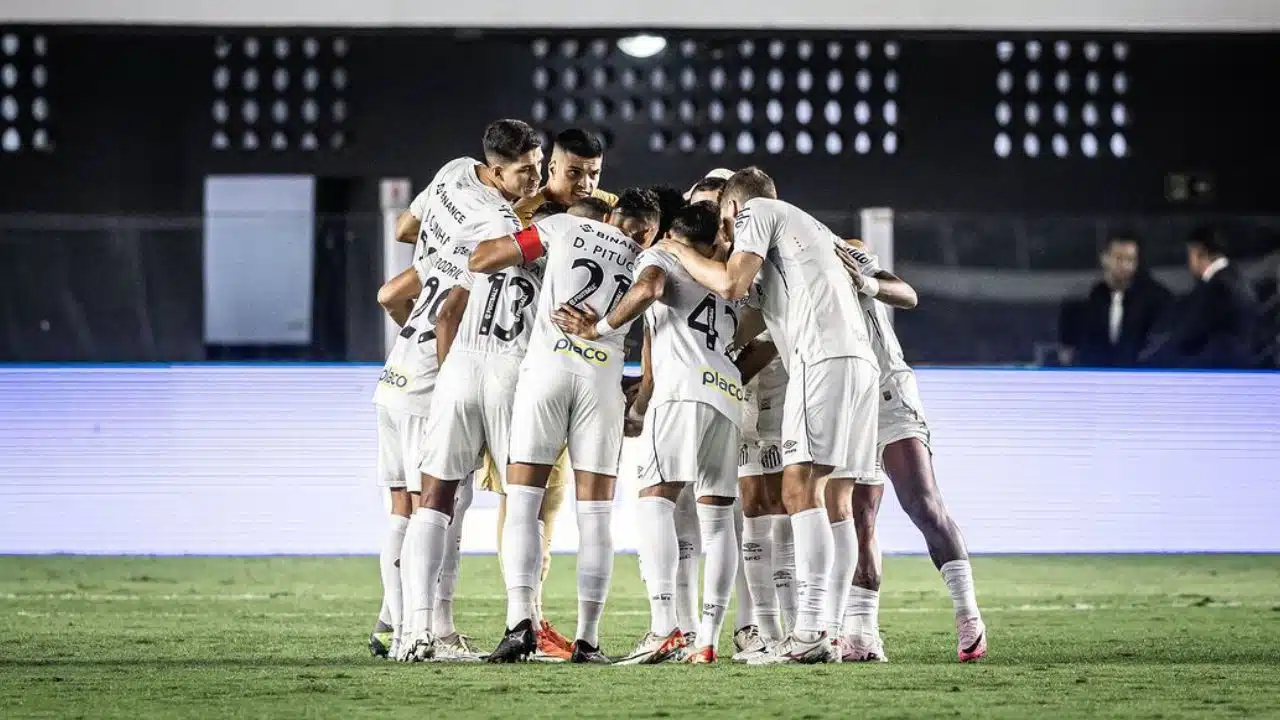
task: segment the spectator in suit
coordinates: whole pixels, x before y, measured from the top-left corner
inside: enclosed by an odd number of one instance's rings
[[[1256,366],[1254,347],[1258,305],[1248,281],[1228,259],[1224,241],[1215,229],[1204,226],[1193,231],[1187,242],[1188,269],[1196,280],[1196,287],[1180,303],[1168,331],[1143,355],[1159,365],[1205,368],[1251,368]]]
[[[1137,364],[1139,354],[1146,345],[1159,317],[1165,310],[1171,297],[1170,292],[1140,267],[1140,242],[1133,233],[1119,233],[1112,237],[1100,254],[1102,277],[1083,299],[1076,298],[1066,301],[1062,306],[1059,323],[1059,342],[1063,350],[1060,359],[1063,364],[1087,367],[1131,367]]]

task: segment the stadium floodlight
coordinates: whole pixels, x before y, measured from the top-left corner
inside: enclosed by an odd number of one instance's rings
[[[667,43],[666,39],[660,36],[644,34],[620,38],[617,43],[618,49],[629,56],[637,58],[649,58],[661,53],[665,48]]]

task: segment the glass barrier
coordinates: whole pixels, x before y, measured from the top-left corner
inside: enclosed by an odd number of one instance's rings
[[[382,216],[372,213],[315,217],[310,342],[303,344],[210,344],[205,341],[205,222],[201,217],[0,215],[0,362],[165,362],[215,360],[276,360],[379,361],[383,358],[383,317],[374,299],[382,278]],[[1042,216],[905,211],[894,214],[893,268],[920,293],[919,307],[894,313],[894,323],[909,361],[922,364],[1000,364],[1055,365],[1079,360],[1063,350],[1072,326],[1091,323],[1086,295],[1101,278],[1099,250],[1114,233],[1136,234],[1142,241],[1142,269],[1172,294],[1158,321],[1161,329],[1177,325],[1189,310],[1177,299],[1193,289],[1184,242],[1194,227],[1212,222],[1230,242],[1231,265],[1242,274],[1255,300],[1256,318],[1248,344],[1256,367],[1276,367],[1280,322],[1275,286],[1280,272],[1280,217]],[[838,234],[851,238],[861,233],[858,212],[815,212]],[[270,315],[280,308],[251,306],[251,312]]]

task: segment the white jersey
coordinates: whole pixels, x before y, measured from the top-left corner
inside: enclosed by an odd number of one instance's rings
[[[451,290],[470,281],[470,273],[466,271],[467,259],[474,242],[512,232],[518,225],[511,207],[496,191],[481,183],[475,173],[476,161],[469,158],[459,158],[447,164],[439,171],[429,187],[415,199],[412,211],[422,221],[418,247],[425,248],[421,264],[415,256],[422,288],[410,316],[388,356],[373,400],[379,405],[425,416],[429,413],[431,393],[438,368],[435,338],[436,318],[445,298]]]
[[[716,409],[736,425],[741,422],[742,406],[745,396],[738,369],[729,357],[729,347],[733,344],[738,325],[735,308],[695,281],[674,256],[663,250],[649,248],[640,255],[636,264],[636,278],[645,268],[654,267],[664,270],[666,277],[662,298],[650,306],[645,315],[651,334],[652,371],[654,379],[654,390],[650,405],[673,401],[694,401],[704,403]]]
[[[554,324],[552,314],[563,303],[582,309],[589,308],[603,318],[630,288],[640,246],[614,226],[566,214],[559,214],[538,221],[522,232],[520,242],[524,244],[537,240],[545,251],[546,272],[542,295],[539,300],[525,367],[553,368],[585,377],[608,377],[610,383],[620,382],[624,359],[624,345],[627,328],[621,328],[595,341],[571,338]]]
[[[734,220],[734,253],[750,252],[765,260],[758,275],[758,300],[764,319],[788,366],[793,357],[807,364],[838,357],[852,357],[875,363],[866,323],[843,265],[832,243],[840,240],[828,228],[807,213],[784,201],[756,197],[747,202]]]

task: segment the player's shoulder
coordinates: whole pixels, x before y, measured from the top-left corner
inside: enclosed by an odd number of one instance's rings
[[[759,197],[751,199],[744,203],[743,208],[739,213],[749,213],[757,215],[784,214],[790,211],[794,206],[784,201],[775,198]]]
[[[648,265],[651,266],[657,266],[665,271],[669,272],[674,268],[680,266],[677,258],[667,250],[656,246],[643,249],[636,257],[637,268]]]
[[[592,192],[592,197],[603,200],[611,207],[615,207],[619,199],[617,195],[598,188]]]
[[[450,161],[444,164],[439,170],[433,180],[432,185],[442,182],[457,182],[459,178],[463,176],[464,172],[471,170],[474,166],[479,165],[478,161],[470,157],[462,156]]]
[[[522,227],[526,227],[532,223],[532,216],[546,201],[545,189],[542,189],[533,195],[525,198],[521,198],[514,203],[513,207],[517,215],[521,222]]]

